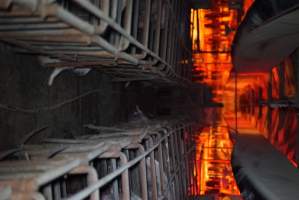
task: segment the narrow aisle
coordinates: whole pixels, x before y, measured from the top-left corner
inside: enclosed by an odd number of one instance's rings
[[[284,155],[289,161],[293,166],[298,167],[298,162],[296,159],[297,138],[298,126],[298,121],[296,109],[291,107],[277,107],[262,105],[264,106],[257,106],[253,109],[248,109],[244,112],[240,112],[238,119],[239,121],[238,125],[238,129],[240,133],[249,131],[249,128],[245,129],[245,126],[250,127],[250,131],[255,134],[264,136],[273,147]]]

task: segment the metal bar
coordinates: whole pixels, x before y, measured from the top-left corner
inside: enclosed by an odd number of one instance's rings
[[[157,200],[158,198],[157,184],[156,167],[155,159],[154,150],[150,153],[150,160],[151,172],[152,188],[152,198],[153,200]],[[152,138],[151,137],[147,138],[149,139],[149,143],[150,147],[154,146],[154,143]]]
[[[120,199],[119,196],[118,181],[117,179],[113,181],[113,200],[118,200]],[[112,169],[113,171],[117,169],[116,160],[117,159],[113,159],[111,160],[112,164]]]
[[[45,186],[42,191],[43,194],[47,200],[53,200],[52,193],[52,189],[50,185],[46,186]]]
[[[61,200],[62,199],[61,194],[60,186],[60,182],[58,179],[54,184],[53,188],[53,192],[54,194],[53,195],[55,200]]]
[[[142,200],[147,200],[148,198],[147,184],[146,173],[146,161],[145,156],[139,163],[139,173],[141,182],[141,186]],[[140,144],[133,144],[129,146],[126,148],[131,149],[138,148],[138,150],[140,154],[144,154],[145,152],[145,151],[144,147]]]
[[[114,139],[104,140],[97,138],[86,136],[78,140],[82,142],[68,144],[69,140],[59,140],[60,144],[72,145],[72,151],[66,152],[54,159],[69,159],[74,161],[65,162],[65,166],[45,172],[29,180],[37,180],[37,187],[33,187],[30,191],[34,192],[38,191],[40,186],[47,184],[43,192],[46,198],[54,195],[59,199],[63,198],[70,199],[82,199],[89,197],[95,199],[99,199],[99,190],[106,184],[111,183],[114,188],[119,186],[115,180],[121,175],[122,185],[122,199],[126,200],[130,199],[129,170],[134,166],[138,165],[138,167],[142,199],[147,199],[148,192],[146,176],[146,158],[150,158],[151,173],[153,185],[152,191],[153,199],[165,198],[168,194],[175,194],[172,192],[168,193],[170,187],[173,188],[173,184],[182,188],[170,199],[181,199],[186,191],[183,187],[182,181],[185,162],[184,158],[188,156],[189,152],[182,151],[181,135],[182,133],[181,129],[187,127],[191,126],[191,124],[185,124],[181,126],[171,126],[167,129],[155,129],[158,131],[148,132],[144,138],[148,143],[148,149],[144,150],[143,146],[134,142],[142,140],[131,139],[133,143],[122,146],[117,146],[122,140],[115,140],[113,144]],[[58,177],[65,177],[67,180],[68,174],[83,174],[87,173],[87,186],[70,197],[63,188],[64,180],[57,181]],[[113,172],[106,172],[106,175],[98,180],[96,171],[93,167],[93,159],[100,158],[107,158],[112,159],[117,157],[121,159],[121,166],[117,169],[115,161]],[[127,152],[131,148],[138,149],[138,154],[132,160],[128,160],[125,154],[120,152],[120,150]],[[170,167],[167,159],[171,159],[173,164],[172,168],[168,170],[167,177],[169,177],[167,185],[163,185],[164,183],[162,178],[165,168]],[[45,160],[40,160],[43,162],[43,166],[36,165],[36,171],[46,170],[49,169],[49,161]],[[160,174],[161,190],[161,195],[157,190],[157,180],[156,174]],[[103,146],[100,144],[111,140],[112,143],[109,149],[102,150]],[[53,195],[49,190],[49,184],[54,184],[55,190]],[[85,148],[91,144],[87,141],[93,141],[96,148]],[[155,158],[156,155],[160,167],[156,169],[157,166]],[[179,151],[174,151],[175,147]],[[168,143],[169,138],[172,142]],[[180,153],[177,156],[175,152]],[[37,152],[39,148],[35,148]],[[1,162],[0,166],[4,166]],[[113,196],[117,198],[118,195]],[[135,134],[133,138],[137,136]]]
[[[159,146],[159,143],[163,141],[169,135],[167,135],[162,138],[161,139],[158,144],[154,144],[154,145],[149,148],[149,149],[145,151],[145,153],[138,156],[126,164],[122,166],[112,173],[107,175],[101,179],[96,183],[89,187],[70,197],[66,199],[70,200],[73,200],[82,199],[86,197],[95,190],[101,187],[109,182],[121,174],[126,170],[131,167],[135,165],[139,162],[146,156],[147,156],[154,150]]]
[[[88,23],[84,21],[72,14],[68,12],[62,8],[57,6],[55,10],[54,8],[53,14],[54,14],[59,18],[75,27],[76,27],[83,32],[89,34],[93,35],[91,38],[92,41],[98,44],[109,52],[113,54],[117,57],[122,58],[128,61],[132,62],[132,64],[139,64],[139,61],[135,58],[126,53],[120,52],[114,47],[109,43],[101,37],[96,35],[96,31],[94,27]],[[89,1],[84,1],[87,2]]]
[[[166,62],[164,61],[154,53],[147,48],[135,39],[129,34],[119,25],[110,18],[103,13],[100,9],[98,9],[92,5],[93,4],[88,1],[80,0],[72,0],[77,3],[87,10],[92,13],[96,16],[108,23],[111,27],[117,31],[133,44],[144,51],[163,63],[166,64]]]
[[[80,161],[78,160],[74,160],[67,164],[66,164],[63,166],[56,167],[56,168],[49,171],[39,176],[36,180],[37,185],[42,185],[47,183],[54,179],[54,178],[59,177],[78,166],[80,163]]]
[[[87,174],[87,184],[88,186],[93,184],[97,182],[98,180],[98,176],[97,172],[93,167],[85,165],[84,165],[77,167],[69,173],[74,174]],[[90,196],[90,200],[99,200],[99,190],[95,190]]]
[[[122,185],[121,183],[122,189],[122,199],[125,200],[129,200],[130,198],[129,180],[129,173],[128,168],[122,172],[121,175],[121,179]],[[121,152],[117,151],[113,151],[109,152],[106,152],[99,157],[104,158],[120,158],[121,164],[122,167],[128,163],[128,160],[125,154]]]
[[[110,26],[120,33],[130,41],[130,42],[138,47],[150,55],[157,60],[164,64],[171,72],[176,78],[177,76],[170,65],[166,61],[161,59],[158,55],[153,52],[140,43],[124,30],[121,26],[116,23],[110,18],[104,15],[102,11],[101,10],[94,7],[90,2],[82,0],[72,0],[74,1],[81,5],[84,8],[92,13],[96,16],[102,19],[108,23],[109,23]]]
[[[162,150],[162,144],[160,144],[158,148],[158,158],[160,170],[160,177],[161,189],[160,187],[161,192],[163,191],[165,186],[164,185],[164,179],[163,181],[164,171],[163,157]],[[161,137],[160,135],[159,139]]]
[[[121,5],[123,1],[108,1],[106,0],[93,2],[82,0],[71,0],[77,4],[79,9],[71,9],[68,3],[47,2],[36,0],[12,0],[8,2],[12,5],[13,9],[6,12],[1,12],[0,19],[1,24],[1,17],[9,16],[15,24],[6,24],[10,27],[14,27],[14,31],[0,33],[7,41],[15,44],[37,54],[42,54],[51,56],[63,60],[67,59],[76,61],[80,53],[80,59],[88,58],[88,56],[98,56],[99,61],[108,57],[111,65],[126,61],[132,65],[138,66],[148,65],[153,71],[159,79],[167,82],[188,83],[184,67],[177,62],[181,57],[181,48],[175,48],[183,46],[181,42],[176,42],[176,39],[180,41],[179,30],[176,29],[176,21],[181,15],[181,10],[177,4],[175,11],[178,15],[174,15],[172,10],[168,8],[169,4],[161,1],[153,1],[137,2],[145,5],[145,11],[144,20],[139,20],[140,27],[143,27],[143,41],[138,41],[137,32],[137,26],[132,27],[132,23],[138,22],[139,11],[140,7],[133,7],[133,0],[124,1],[124,5]],[[62,39],[63,36],[69,35],[69,32],[73,32],[72,39],[66,39],[69,41],[80,41],[83,45],[86,40],[86,45],[95,44],[103,48],[105,53],[94,50],[92,53],[90,48],[86,49],[82,45],[72,51],[65,48],[60,48],[61,51],[55,51],[60,47],[49,46],[48,41],[60,41],[64,43]],[[108,26],[112,29],[111,37],[104,34]],[[142,53],[137,56],[134,52],[135,47],[139,48]],[[7,40],[7,38],[17,38],[15,42]],[[38,40],[40,42],[38,46],[41,50],[34,46]],[[29,11],[24,12],[22,7],[29,8]],[[161,44],[166,41],[170,48]],[[169,52],[163,57],[162,51]],[[73,54],[68,58],[63,54]],[[20,22],[20,20],[26,22],[26,26]],[[153,29],[149,28],[150,23],[153,25]],[[84,49],[90,52],[81,52]],[[84,17],[79,16],[84,12]],[[1,28],[7,29],[6,25]],[[165,37],[164,41],[159,38]],[[15,5],[20,6],[15,9]],[[16,30],[16,27],[20,27],[20,29]],[[142,72],[142,67],[138,69]],[[58,33],[59,37],[55,38]],[[89,16],[89,20],[85,17]],[[71,27],[66,29],[63,27]]]
[[[129,172],[130,171],[126,170],[122,173],[121,177],[122,179],[122,188],[123,196],[123,200],[130,200],[130,196],[129,181]],[[121,166],[122,165],[124,165],[128,163],[128,161],[126,155],[122,153],[120,153]]]

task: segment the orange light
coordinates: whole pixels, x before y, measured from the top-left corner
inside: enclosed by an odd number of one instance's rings
[[[196,160],[197,165],[194,166],[193,173],[194,177],[196,177],[196,184],[195,188],[199,188],[199,190],[190,190],[191,195],[203,195],[211,193],[215,193],[220,194],[224,197],[234,195],[240,195],[240,193],[235,182],[230,162],[233,144],[232,143],[229,136],[229,132],[224,121],[219,126],[213,127],[208,127],[204,129],[201,133],[197,135],[195,139],[196,143]]]
[[[280,99],[279,91],[284,91],[284,97],[293,98],[296,92],[296,80],[294,70],[295,68],[290,58],[285,59],[281,65],[284,69],[280,72],[276,66],[271,72],[239,73],[236,82],[233,74],[230,74],[232,68],[231,57],[231,46],[236,30],[240,23],[240,19],[244,19],[244,15],[252,4],[254,0],[243,0],[243,15],[239,16],[238,10],[228,8],[228,1],[218,0],[213,0],[214,7],[210,9],[205,9],[191,10],[191,32],[194,66],[194,81],[208,85],[212,89],[213,101],[223,103],[224,107],[222,110],[224,118],[220,124],[238,128],[239,133],[262,134],[268,139],[270,143],[286,156],[294,166],[298,166],[295,160],[295,149],[297,130],[299,126],[295,109],[287,112],[282,116],[278,108],[271,109],[267,106],[261,106],[268,100],[270,95],[275,100]],[[196,138],[197,146],[196,158],[198,165],[194,165],[193,174],[196,180],[190,190],[190,194],[195,195],[202,195],[216,190],[220,193],[225,194],[238,195],[239,193],[232,175],[229,161],[230,157],[231,149],[233,145],[228,138],[228,130],[220,125],[217,127],[211,127],[206,129]],[[280,78],[283,72],[284,80]],[[272,99],[267,103],[272,103]],[[224,183],[230,183],[228,186]]]
[[[197,82],[205,84],[212,88],[213,102],[224,102],[225,108],[221,111],[228,117],[222,120],[221,125],[205,129],[200,133],[196,139],[196,163],[193,170],[193,175],[195,179],[192,183],[189,193],[192,195],[202,195],[217,191],[218,194],[224,195],[221,199],[230,199],[229,195],[240,195],[239,191],[235,182],[230,163],[230,159],[233,145],[229,137],[228,129],[224,126],[228,125],[233,118],[234,104],[234,85],[230,78],[230,72],[232,68],[231,55],[231,45],[237,28],[240,22],[239,10],[229,8],[229,2],[221,0],[213,0],[214,7],[210,9],[205,9],[191,10],[191,33],[193,53],[194,69],[194,77]],[[247,79],[244,78],[243,82],[238,87],[238,91],[246,88],[252,81],[254,77]],[[246,0],[243,11],[247,11],[253,0]],[[264,74],[258,74],[261,84],[264,80]],[[248,121],[244,120],[244,127]],[[228,120],[227,124],[224,120]]]
[[[212,1],[214,5],[212,9],[191,9],[191,32],[193,53],[195,81],[206,84],[212,88],[213,88],[215,94],[213,100],[221,103],[223,99],[223,87],[228,81],[232,67],[230,54],[232,42],[237,28],[240,22],[240,11],[229,7],[229,1],[217,0]],[[245,13],[254,0],[246,0],[244,3],[243,13]]]

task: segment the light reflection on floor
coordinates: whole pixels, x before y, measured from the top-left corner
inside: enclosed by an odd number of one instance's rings
[[[235,115],[229,116],[222,111],[211,109],[205,112],[206,121],[205,124],[207,124],[195,138],[196,146],[196,164],[193,169],[193,174],[196,179],[196,186],[197,190],[192,190],[192,195],[201,195],[203,196],[210,195],[212,199],[241,199],[237,186],[235,182],[230,163],[231,155],[233,144],[229,136],[229,131],[231,128],[235,128]],[[240,110],[237,115],[238,129],[238,134],[261,134],[279,151],[286,156],[291,163],[296,167],[298,167],[295,156],[297,146],[296,137],[299,126],[297,112],[295,108],[289,107],[276,107],[273,105],[262,105],[264,106],[248,107]]]
[[[298,129],[298,123],[297,114],[295,109],[290,107],[278,107],[260,106],[253,109],[248,109],[247,112],[243,112],[239,114],[239,119],[247,122],[251,127],[255,128],[258,134],[262,134],[277,150],[284,154],[293,165],[297,167],[299,165],[296,161],[295,154],[297,146],[296,141],[296,136]]]
[[[233,116],[222,118],[218,116],[225,116],[222,111],[212,109],[207,111],[206,112],[206,120],[205,124],[207,124],[195,138],[196,146],[196,159],[197,161],[193,168],[193,174],[196,179],[196,190],[191,190],[192,195],[209,196],[210,199],[224,200],[233,199],[241,199],[240,194],[233,175],[230,162],[233,145],[232,141],[230,140],[228,127],[235,128]],[[279,151],[284,154],[296,168],[298,165],[295,158],[296,145],[296,134],[298,130],[298,121],[296,111],[294,108],[286,107],[272,107],[264,105],[259,107],[249,108],[244,109],[238,112],[238,128],[239,134],[261,134]]]

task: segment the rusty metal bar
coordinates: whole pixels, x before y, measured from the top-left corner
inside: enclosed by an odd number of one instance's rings
[[[0,187],[3,185],[15,185],[12,194],[19,194],[18,188],[23,188],[16,185],[22,184],[17,177],[22,177],[25,185],[29,185],[29,180],[33,181],[37,184],[22,191],[27,191],[28,195],[41,191],[40,198],[45,198],[50,199],[55,196],[59,199],[63,198],[68,199],[83,199],[89,197],[92,199],[100,199],[100,189],[106,185],[111,184],[117,198],[119,189],[116,181],[118,177],[121,177],[122,199],[127,200],[131,198],[130,187],[137,187],[135,186],[130,186],[129,179],[130,175],[129,170],[137,166],[139,173],[141,199],[148,199],[148,192],[151,192],[152,199],[157,199],[166,198],[170,195],[172,199],[181,199],[188,192],[183,183],[184,169],[189,152],[181,149],[182,144],[188,149],[188,144],[181,142],[182,128],[193,126],[192,124],[184,124],[179,126],[170,126],[166,128],[158,128],[153,129],[138,139],[138,135],[133,134],[133,136],[127,135],[122,139],[116,138],[112,133],[111,137],[87,136],[83,137],[76,142],[69,140],[51,140],[51,143],[45,143],[47,147],[37,145],[33,146],[23,147],[29,154],[33,153],[36,154],[30,164],[25,167],[18,165],[22,161],[8,161],[0,162]],[[87,174],[87,186],[85,186],[73,194],[67,194],[65,187],[65,181],[72,174]],[[105,172],[104,176],[99,177],[98,172],[94,167],[94,163],[97,158],[104,159],[111,159],[120,158],[121,164],[118,169],[115,161],[111,172]],[[54,157],[55,162],[47,159],[48,151],[62,145],[64,145],[64,150]],[[150,191],[146,178],[146,158],[150,159],[150,172],[153,187]],[[139,151],[132,159],[120,151],[130,152],[133,148]],[[8,176],[3,176],[2,172],[9,172],[13,173],[13,178]],[[148,143],[146,151],[141,143],[142,139]],[[157,188],[157,175],[160,175],[160,180],[161,184]],[[181,187],[175,194],[173,191],[173,186]],[[167,175],[167,184],[164,183],[165,171]],[[8,170],[6,166],[18,166]],[[37,153],[41,148],[46,150],[44,152]],[[31,175],[28,180],[24,179],[27,175]],[[169,167],[170,159],[173,166]],[[50,162],[57,163],[54,165]]]
[[[90,185],[94,184],[98,180],[98,176],[97,172],[93,167],[84,165],[86,166],[80,166],[76,168],[69,173],[74,174],[82,174],[86,173],[87,175],[87,184]],[[94,191],[90,196],[90,200],[99,200],[99,191],[97,190],[98,191]]]
[[[139,173],[141,181],[141,190],[142,196],[141,196],[143,200],[147,200],[148,198],[147,184],[146,175],[146,162],[145,157],[140,161],[139,166]],[[145,153],[145,151],[144,147],[140,144],[133,144],[131,145],[126,148],[131,149],[137,148],[139,152],[141,155]]]
[[[146,150],[144,154],[138,156],[134,159],[130,161],[126,164],[122,166],[113,172],[114,173],[109,174],[101,179],[96,183],[89,187],[68,198],[68,200],[72,200],[85,198],[85,197],[89,196],[89,194],[101,187],[112,180],[116,177],[123,173],[124,171],[140,162],[144,157],[149,155],[158,147],[160,142],[162,142],[164,139],[170,135],[168,134],[159,140],[159,143],[155,144],[152,146],[147,150]]]
[[[158,198],[157,183],[156,168],[155,159],[154,150],[156,149],[153,149],[150,154],[150,160],[151,172],[152,188],[152,198],[153,200],[157,200]],[[155,146],[154,145],[154,143],[152,138],[150,137],[148,138],[149,142],[149,147]],[[160,145],[158,144],[156,147],[157,147]]]
[[[190,83],[190,74],[186,73],[191,71],[192,67],[192,55],[188,53],[188,49],[181,41],[189,35],[180,35],[181,30],[178,27],[177,21],[186,10],[182,11],[179,6],[173,7],[169,1],[152,1],[148,0],[144,1],[136,2],[132,0],[124,1],[97,1],[93,2],[82,0],[71,0],[66,6],[64,1],[59,2],[48,0],[5,0],[0,6],[6,10],[0,12],[0,30],[1,40],[26,50],[26,51],[15,48],[22,53],[31,53],[49,56],[51,58],[58,59],[57,63],[64,67],[74,67],[66,65],[66,61],[72,61],[79,64],[88,61],[102,62],[106,66],[121,64],[127,64],[134,67],[139,72],[144,72],[147,67],[153,74],[147,75],[153,80],[159,79],[168,82],[174,82],[180,84]],[[143,27],[142,39],[139,39],[138,26]],[[76,48],[68,45],[70,42],[77,44]],[[118,71],[116,70],[109,72],[118,76]],[[183,65],[179,63],[182,61],[188,60],[187,64]],[[141,11],[144,15],[143,20],[139,19]],[[183,5],[183,0],[179,0],[177,5]],[[125,78],[131,74],[119,74]],[[109,29],[111,37],[106,34],[109,26]],[[5,17],[10,17],[10,25]],[[141,79],[148,80],[146,76],[139,78]],[[57,45],[52,45],[55,40]],[[70,9],[70,7],[76,7],[76,9]],[[86,67],[97,67],[95,65]],[[142,4],[144,8],[138,6]],[[12,6],[12,10],[7,8]],[[139,76],[138,72],[134,75]]]
[[[129,173],[128,169],[127,169],[122,172],[121,177],[122,181],[121,179],[122,185],[121,183],[122,189],[122,199],[125,200],[129,200],[130,198],[129,180]],[[109,152],[109,151],[101,155],[101,158],[120,158],[121,162],[121,166],[123,166],[127,164],[128,162],[128,160],[125,154],[121,152],[117,151],[113,151]],[[96,183],[95,181],[94,185]]]
[[[119,195],[118,180],[114,180],[113,183],[113,200],[117,200],[121,199],[119,197]],[[113,171],[117,169],[117,164],[116,166],[117,162],[116,164],[116,159],[113,159],[111,160],[112,164],[112,169]]]
[[[162,146],[162,142],[158,147],[158,160],[159,164],[160,180],[160,187],[159,189],[162,194],[162,190],[163,191],[165,186],[164,185],[163,177],[164,167],[163,161]],[[157,135],[158,140],[161,139],[161,134],[158,132],[153,132],[155,133],[151,133]]]

